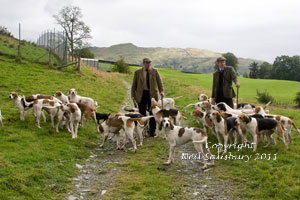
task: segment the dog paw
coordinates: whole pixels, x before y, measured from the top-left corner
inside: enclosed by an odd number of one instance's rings
[[[171,161],[167,161],[167,162],[162,163],[165,165],[170,165],[171,163]]]
[[[204,170],[207,169],[207,165],[205,165],[200,169]]]

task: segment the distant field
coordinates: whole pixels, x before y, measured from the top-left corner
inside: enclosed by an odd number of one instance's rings
[[[251,79],[247,78],[239,77],[239,81],[241,85],[239,92],[239,102],[244,101],[253,102],[257,102],[257,95],[256,90],[259,90],[260,92],[267,91],[270,95],[274,97],[275,102],[273,103],[288,106],[293,106],[297,105],[292,101],[296,97],[296,93],[300,91],[300,82],[280,80],[256,79]],[[209,95],[211,95],[212,81],[212,74],[196,74],[182,73],[175,70],[160,68],[159,67],[159,71],[162,76],[167,78],[168,81],[163,81],[166,85],[170,84],[174,87],[170,87],[166,92],[171,98],[178,89],[184,93],[190,94],[186,97],[192,102],[196,101],[200,91],[204,92]],[[191,94],[188,91],[196,86],[198,89],[195,93]],[[138,68],[134,67],[132,69],[133,71]],[[237,88],[234,86],[235,92]],[[192,95],[195,98],[191,98]]]

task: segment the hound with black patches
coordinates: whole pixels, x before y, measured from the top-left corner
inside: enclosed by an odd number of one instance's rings
[[[189,142],[193,142],[195,148],[198,153],[201,153],[203,160],[204,165],[201,169],[206,169],[208,164],[210,165],[214,165],[214,160],[211,160],[211,163],[207,163],[209,157],[210,158],[213,156],[207,147],[207,134],[204,130],[197,128],[185,128],[178,126],[173,125],[172,121],[168,118],[163,118],[160,125],[159,129],[164,129],[165,134],[166,132],[166,137],[169,143],[170,147],[169,152],[169,156],[168,161],[164,163],[166,164],[170,164],[174,161],[175,147],[185,144]]]
[[[96,132],[99,132],[98,123],[97,124],[96,114],[96,110],[90,106],[86,104],[78,103],[76,103],[77,105],[80,109],[82,114],[81,115],[81,120],[80,122],[81,126],[84,118],[85,121],[87,129],[89,128],[88,120],[91,119],[92,119],[92,120],[96,127]]]
[[[223,112],[221,111],[228,113],[238,115],[242,113],[250,114],[254,114],[254,112],[255,114],[254,109],[250,108],[252,109],[247,109],[239,110],[233,109],[224,102],[221,102],[217,104],[214,108],[216,108],[218,111]]]
[[[173,124],[178,125],[180,125],[183,117],[182,113],[176,109],[164,110],[166,109],[161,109],[158,104],[154,98],[152,98],[151,101],[151,105],[150,110],[151,110],[156,122],[158,128],[159,126],[164,117],[168,117],[172,120]],[[156,138],[158,135],[159,131],[160,130],[156,129]]]
[[[274,119],[280,122],[282,125],[284,129],[285,140],[289,143],[291,143],[292,140],[291,133],[292,128],[294,127],[295,130],[299,133],[300,133],[300,131],[296,126],[292,119],[291,119],[288,117],[279,115],[275,115],[267,114],[262,106],[257,106],[255,109],[255,113],[260,114],[265,118],[269,118]]]
[[[238,116],[238,123],[242,124],[246,127],[247,131],[251,134],[253,139],[254,147],[253,151],[255,152],[257,150],[257,146],[259,142],[258,137],[263,132],[267,134],[268,142],[268,143],[265,147],[269,146],[271,143],[275,143],[275,141],[272,135],[272,134],[275,130],[279,137],[283,142],[286,148],[288,148],[288,144],[285,140],[283,127],[282,127],[281,123],[273,119],[267,119],[255,118],[251,117],[246,114],[243,113]]]
[[[30,109],[32,109],[33,105],[34,104],[32,104],[28,106],[25,103],[24,99],[21,97],[15,92],[10,92],[9,98],[12,99],[15,105],[18,109],[20,113],[20,120],[24,120],[25,116]],[[43,115],[44,120],[47,118]]]
[[[227,153],[228,138],[230,138],[231,145],[232,143],[232,138],[234,133],[235,139],[234,143],[237,143],[237,134],[243,135],[240,132],[240,128],[239,130],[237,119],[234,117],[230,117],[225,120],[218,111],[213,111],[209,116],[211,119],[214,125],[216,134],[219,144],[223,144],[222,143],[221,135],[224,139],[224,150],[223,154]],[[222,149],[221,147],[220,150]]]
[[[70,89],[68,93],[69,97],[70,100],[73,101],[77,103],[81,103],[86,104],[97,110],[98,106],[98,105],[97,101],[96,101],[91,98],[78,95],[76,90],[74,89]]]
[[[68,112],[70,116],[69,120],[71,132],[72,134],[72,138],[76,138],[77,136],[78,129],[79,123],[81,119],[81,111],[77,105],[76,103],[66,103],[68,104],[63,104],[61,108],[62,108],[62,111],[64,111]]]
[[[150,116],[139,118],[132,118],[125,116],[115,116],[117,117],[112,117],[101,123],[99,127],[100,132],[104,134],[103,137],[104,137],[103,142],[100,146],[102,148],[104,145],[110,133],[114,133],[117,137],[117,149],[120,149],[120,134],[119,132],[122,128],[125,133],[125,137],[123,139],[123,144],[121,148],[125,150],[126,140],[127,142],[127,137],[131,140],[133,147],[135,153],[137,151],[136,142],[133,136],[134,128],[135,130],[135,125],[134,121],[139,120],[144,121],[144,122],[148,120],[154,116]]]

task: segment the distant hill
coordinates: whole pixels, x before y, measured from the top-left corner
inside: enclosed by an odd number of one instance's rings
[[[118,60],[121,56],[124,57],[126,62],[134,64],[141,64],[142,58],[147,57],[151,57],[156,67],[169,68],[175,69],[180,71],[198,73],[209,73],[213,72],[214,63],[217,57],[221,56],[222,53],[218,53],[207,50],[200,49],[194,48],[188,48],[184,49],[180,48],[160,48],[162,47],[150,48],[138,47],[131,43],[126,43],[105,47],[91,47],[90,49],[94,54],[96,58],[114,61]],[[248,66],[251,62],[255,61],[259,63],[264,62],[253,59],[238,58],[239,60],[239,71],[242,75],[243,72],[249,72]]]

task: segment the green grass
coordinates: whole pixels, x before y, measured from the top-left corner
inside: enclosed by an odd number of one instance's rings
[[[12,101],[8,97],[9,93],[13,91],[25,96],[38,93],[51,95],[60,90],[66,94],[69,89],[76,88],[80,95],[87,96],[94,98],[99,104],[98,112],[104,113],[111,112],[117,112],[122,104],[126,93],[126,89],[121,82],[116,74],[96,72],[88,68],[82,67],[82,73],[77,73],[74,68],[70,67],[60,71],[50,69],[44,65],[31,62],[27,60],[23,60],[21,64],[16,64],[15,60],[4,56],[0,56],[0,60],[1,72],[0,77],[1,81],[0,88],[0,107],[4,120],[4,128],[0,128],[0,199],[63,199],[65,195],[70,189],[71,178],[76,176],[78,170],[75,166],[76,162],[82,164],[89,155],[90,149],[95,148],[100,135],[96,133],[94,124],[87,131],[85,126],[79,129],[77,139],[71,139],[71,135],[65,130],[62,130],[58,133],[51,127],[48,118],[46,123],[41,122],[41,129],[36,128],[34,124],[34,119],[30,111],[27,115],[24,122],[19,120],[19,112]]]
[[[292,130],[293,143],[289,145],[289,150],[285,149],[283,143],[277,139],[277,144],[264,149],[262,144],[260,144],[256,153],[252,153],[252,149],[244,149],[240,151],[233,149],[228,150],[234,155],[245,155],[252,156],[249,162],[228,160],[216,160],[212,173],[219,177],[234,183],[233,190],[235,195],[243,199],[298,199],[300,194],[300,181],[299,177],[300,163],[300,135]],[[168,69],[158,69],[164,82],[165,92],[167,97],[174,97],[183,95],[183,98],[176,100],[176,105],[184,114],[188,118],[187,122],[189,126],[200,127],[189,115],[192,109],[183,109],[187,104],[197,102],[197,98],[200,93],[206,93],[210,95],[210,91],[212,82],[212,75],[208,74],[186,74]],[[258,80],[239,78],[241,85],[240,97],[243,101],[258,104],[255,99],[256,93],[256,88],[263,90],[267,88],[269,92],[277,101],[286,103],[286,108],[273,106],[268,107],[271,113],[287,116],[294,120],[297,126],[300,127],[300,110],[294,108],[293,98],[296,94],[300,83],[289,81],[263,80]],[[147,175],[144,175],[138,171],[133,170],[127,175],[125,180],[121,180],[123,184],[117,188],[121,190],[121,194],[129,192],[134,185],[140,185],[141,191],[145,191],[141,180],[147,180]],[[172,177],[171,184],[177,189],[176,183],[180,185],[189,183],[183,183],[180,179],[180,174],[175,174],[172,168],[167,168],[166,172]],[[130,166],[132,167],[136,165],[143,166],[144,172],[152,168],[143,162],[139,157],[131,156]],[[256,157],[260,157],[263,153],[270,154],[272,159],[274,159],[276,154],[276,160],[260,159],[255,160]],[[167,148],[161,146],[167,146],[166,142],[153,147],[155,153],[160,148],[165,148],[165,158],[167,155]],[[217,142],[216,138],[209,132],[209,141],[211,145]],[[153,177],[158,178],[162,174],[156,172],[153,168]],[[132,82],[132,75],[127,75],[126,80]],[[153,151],[149,150],[147,156],[152,156]],[[171,194],[173,190],[169,190],[163,194]],[[182,192],[180,189],[177,194],[182,196]],[[212,153],[217,153],[216,149],[212,149]],[[162,189],[159,184],[157,190]],[[132,71],[138,69],[134,67]],[[156,158],[158,162],[161,158]],[[166,187],[163,183],[161,187]],[[274,134],[276,139],[278,137]]]

